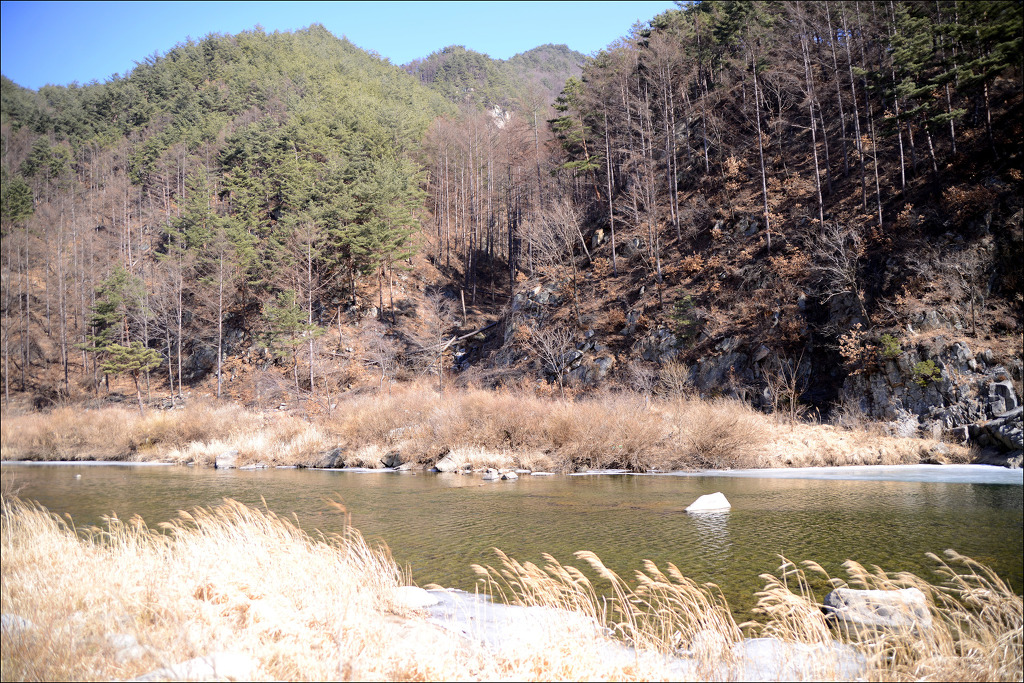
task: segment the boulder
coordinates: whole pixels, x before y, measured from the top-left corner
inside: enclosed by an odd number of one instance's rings
[[[827,617],[845,628],[864,629],[884,629],[915,632],[930,628],[932,620],[925,595],[918,588],[909,588],[897,590],[858,590],[846,588],[837,588],[828,594],[824,601],[824,607]]]
[[[396,450],[393,450],[388,452],[385,456],[381,458],[381,462],[385,468],[397,468],[403,463],[400,452]]]
[[[728,511],[731,507],[731,505],[722,492],[717,492],[712,494],[702,495],[696,501],[686,508],[686,513],[694,513],[717,512]]]
[[[446,454],[433,466],[438,472],[447,473],[456,471],[459,467],[459,465],[454,458],[450,454]]]
[[[501,475],[501,480],[516,480],[520,477],[514,472],[507,472]]]
[[[334,448],[325,452],[315,459],[310,462],[309,466],[316,468],[339,468],[344,467],[344,451],[340,448]]]
[[[214,464],[215,469],[231,469],[236,467],[239,451],[236,449],[232,449],[219,454],[216,458]]]
[[[489,468],[484,471],[483,477],[483,481],[492,481],[499,480],[501,476],[497,469]]]

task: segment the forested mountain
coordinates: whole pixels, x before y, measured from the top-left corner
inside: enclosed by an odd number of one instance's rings
[[[627,328],[636,328],[631,352],[660,362],[646,372],[664,371],[666,358],[683,359],[686,377],[704,391],[718,390],[778,402],[779,381],[826,406],[855,375],[885,371],[885,361],[920,353],[923,359],[901,378],[899,370],[859,403],[875,417],[946,408],[950,399],[931,383],[953,339],[1002,349],[1000,357],[1019,382],[1022,301],[1021,96],[1021,7],[1019,3],[719,2],[668,11],[588,64],[581,79],[569,81],[556,106],[562,115],[552,122],[564,156],[561,168],[573,178],[572,205],[604,246],[585,255],[614,277],[594,278],[581,298],[606,302],[613,286]],[[935,353],[923,332],[948,336]]]
[[[477,106],[511,108],[534,99],[550,104],[560,92],[569,78],[580,74],[587,56],[569,49],[566,45],[547,44],[518,54],[507,60],[496,60],[462,46],[449,46],[404,66],[407,71],[454,103],[469,102]]]
[[[84,86],[44,87],[36,94],[3,80],[4,357],[6,387],[17,374],[26,389],[40,331],[58,344],[65,374],[77,347],[82,363],[98,371],[110,345],[157,347],[180,363],[183,343],[198,330],[222,348],[227,318],[246,312],[266,295],[279,296],[283,306],[269,342],[272,348],[285,346],[307,329],[325,301],[350,298],[357,279],[376,281],[380,295],[395,262],[409,257],[423,208],[423,173],[414,159],[427,126],[454,108],[407,74],[315,25],[294,33],[245,32],[235,36],[211,35],[140,63],[126,77]]]
[[[953,341],[987,351],[1019,384],[1023,297],[1021,4],[940,2],[704,2],[661,14],[601,52],[565,83],[550,111],[534,87],[552,88],[580,62],[565,46],[543,46],[503,62],[453,46],[399,69],[314,26],[294,33],[247,32],[186,43],[111,82],[28,91],[2,81],[4,388],[53,400],[95,391],[102,376],[155,380],[175,392],[203,386],[260,404],[287,396],[328,404],[335,393],[428,371],[445,382],[556,387],[580,392],[605,385],[741,396],[768,410],[830,409],[860,390],[866,412],[887,419],[906,411],[953,426],[978,415],[946,415],[968,393],[943,358]]]

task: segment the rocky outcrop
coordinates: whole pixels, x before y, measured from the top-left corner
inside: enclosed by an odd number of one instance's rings
[[[1023,448],[1021,401],[1012,380],[1021,380],[1022,366],[1019,357],[1007,365],[997,365],[991,351],[973,353],[965,341],[949,342],[940,336],[899,352],[858,373],[849,375],[843,386],[841,398],[858,406],[868,418],[886,421],[893,435],[908,437],[924,435],[935,438],[945,437],[1002,453],[1013,453]]]

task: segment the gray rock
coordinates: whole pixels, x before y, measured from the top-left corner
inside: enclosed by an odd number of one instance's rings
[[[483,481],[494,481],[499,480],[501,476],[497,469],[491,468],[487,468],[483,475]]]
[[[232,449],[224,452],[218,455],[215,460],[214,465],[215,469],[231,469],[236,467],[239,451],[236,449]]]
[[[992,382],[988,388],[988,393],[990,397],[1001,399],[1005,406],[1004,412],[1013,410],[1019,406],[1020,402],[1017,396],[1011,379],[1003,379],[1005,380]]]
[[[501,475],[501,480],[516,480],[520,477],[514,472],[507,472]]]
[[[400,452],[396,450],[394,450],[387,453],[380,461],[387,468],[396,468],[402,464],[402,460]]]
[[[344,451],[337,447],[325,452],[315,459],[309,462],[309,466],[316,468],[340,468],[344,466]]]
[[[897,590],[857,590],[846,588],[837,588],[828,594],[823,602],[828,618],[845,628],[860,629],[882,629],[917,632],[931,627],[932,618],[925,595],[918,588],[909,588]]]
[[[439,472],[446,473],[455,471],[459,468],[459,464],[454,460],[450,454],[445,454],[433,467]]]

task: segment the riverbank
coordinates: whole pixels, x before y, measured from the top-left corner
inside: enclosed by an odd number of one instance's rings
[[[868,679],[1017,680],[1022,662],[1022,600],[984,568],[954,554],[936,563],[941,587],[911,575],[887,576],[848,562],[848,584],[860,588],[919,588],[928,598],[932,627],[918,632],[892,627],[837,645],[838,634],[823,617],[820,598],[800,589],[817,570],[815,563],[784,564],[778,576],[765,575],[757,623],[737,624],[716,588],[694,584],[669,567],[646,566],[629,585],[591,553],[577,553],[578,568],[549,557],[543,568],[500,555],[498,567],[476,567],[484,588],[519,608],[494,610],[470,595],[402,588],[407,583],[385,547],[370,547],[353,528],[335,537],[310,536],[286,519],[236,503],[190,512],[158,532],[135,520],[116,521],[81,536],[58,517],[12,499],[4,499],[2,517],[3,671],[8,680],[233,678],[263,680],[381,679],[535,680],[576,679],[677,680],[682,671],[695,679]]]
[[[126,407],[61,407],[45,413],[4,414],[0,431],[0,457],[5,460],[105,460],[172,463],[213,466],[219,455],[232,452],[236,466],[253,465],[315,467],[430,468],[442,461],[454,469],[502,468],[562,472],[620,468],[629,471],[761,468],[970,462],[973,454],[962,446],[929,439],[894,438],[872,425],[850,428],[790,421],[754,411],[741,401],[690,398],[666,400],[625,393],[568,401],[497,391],[469,390],[440,395],[424,388],[401,388],[389,394],[356,394],[338,402],[330,413],[309,416],[280,411],[253,411],[231,403],[194,401],[172,410],[152,410],[144,415]]]

